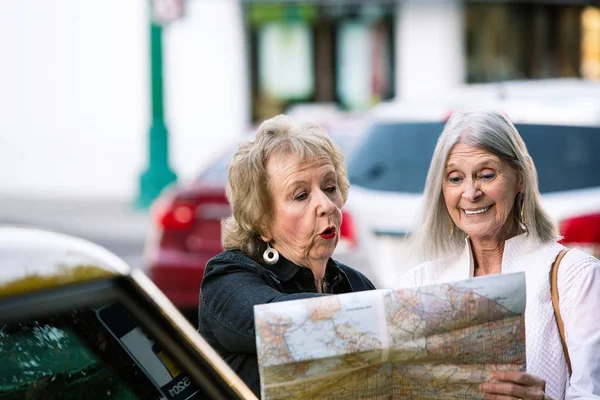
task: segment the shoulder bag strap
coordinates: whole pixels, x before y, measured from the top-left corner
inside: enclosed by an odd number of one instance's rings
[[[562,318],[560,313],[559,302],[559,296],[557,284],[558,270],[559,265],[562,259],[569,249],[563,249],[558,255],[551,268],[551,277],[550,281],[552,300],[554,312],[558,327],[562,345],[569,372],[569,375],[571,375],[572,371],[570,359],[565,339],[564,326]]]

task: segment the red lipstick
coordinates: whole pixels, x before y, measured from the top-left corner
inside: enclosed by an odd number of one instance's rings
[[[331,239],[335,237],[336,235],[336,231],[335,227],[331,226],[333,227],[329,227],[323,231],[320,235],[323,239]]]

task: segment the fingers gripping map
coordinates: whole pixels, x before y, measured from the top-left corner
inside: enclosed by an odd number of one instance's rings
[[[378,290],[259,305],[254,307],[258,359],[263,399],[474,399],[482,398],[477,386],[494,370],[525,370],[525,335],[523,315],[525,308],[525,280],[524,273],[480,277],[457,282],[395,290]]]

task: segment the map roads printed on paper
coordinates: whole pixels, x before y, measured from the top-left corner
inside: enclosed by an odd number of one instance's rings
[[[525,336],[523,315],[525,308],[525,276],[521,273],[480,277],[457,282],[395,290],[378,290],[259,305],[254,307],[258,359],[263,399],[304,399],[309,398],[334,399],[482,399],[478,387],[493,370],[525,370]]]

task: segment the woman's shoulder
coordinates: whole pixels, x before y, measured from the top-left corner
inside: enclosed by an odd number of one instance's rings
[[[241,261],[252,260],[250,257],[239,249],[229,249],[224,251],[212,257],[208,262],[208,264],[214,263],[218,263],[219,261],[226,260],[237,260]]]
[[[256,271],[261,267],[260,264],[242,251],[238,249],[233,249],[229,250],[226,250],[212,257],[207,263],[205,267],[205,274],[225,272],[236,269],[237,270],[241,269],[245,270]]]
[[[564,256],[560,263],[558,271],[559,276],[559,280],[567,281],[584,278],[583,275],[592,274],[598,274],[600,271],[600,260],[589,253],[580,249],[575,248],[571,248]]]
[[[588,252],[578,248],[570,248],[566,254],[561,262],[565,262],[565,263],[584,266],[596,267],[600,266],[600,260]]]

